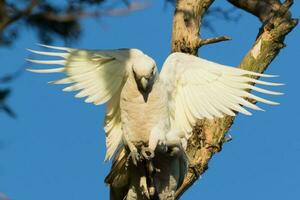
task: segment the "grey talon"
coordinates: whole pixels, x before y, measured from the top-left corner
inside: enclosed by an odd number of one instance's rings
[[[150,159],[154,158],[154,151],[151,149],[147,147],[143,147],[145,148],[142,148],[141,153],[146,160],[150,160]]]

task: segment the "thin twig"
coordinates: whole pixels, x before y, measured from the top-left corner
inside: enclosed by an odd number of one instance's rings
[[[217,37],[204,39],[199,39],[198,47],[199,45],[199,47],[210,44],[221,42],[231,40],[231,38],[227,36],[221,36]]]

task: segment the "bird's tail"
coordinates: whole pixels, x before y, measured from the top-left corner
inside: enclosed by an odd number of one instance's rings
[[[121,148],[117,153],[114,159],[110,173],[109,173],[105,179],[105,183],[109,185],[110,189],[110,200],[123,200],[126,195],[127,195],[129,184],[129,176],[127,168],[127,164],[128,154],[124,148]]]

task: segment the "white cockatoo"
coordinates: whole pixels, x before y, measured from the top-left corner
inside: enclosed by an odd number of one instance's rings
[[[70,84],[62,91],[80,91],[74,96],[79,98],[86,97],[85,102],[97,105],[107,103],[107,108],[104,126],[106,134],[106,159],[110,159],[119,150],[113,164],[112,169],[105,181],[111,186],[111,200],[124,199],[128,200],[139,199],[148,199],[152,195],[156,195],[160,199],[174,199],[176,191],[183,181],[187,168],[187,160],[183,150],[186,146],[186,141],[190,137],[197,120],[207,118],[207,119],[220,118],[226,115],[235,116],[238,111],[246,115],[252,115],[246,108],[257,110],[263,110],[247,99],[251,99],[268,104],[277,105],[277,103],[252,94],[248,90],[274,95],[282,94],[253,86],[257,84],[271,86],[278,86],[283,84],[262,81],[250,77],[253,76],[270,78],[276,76],[257,73],[230,67],[216,63],[194,56],[182,53],[173,53],[166,59],[160,75],[154,60],[137,49],[97,50],[88,50],[40,45],[53,50],[49,52],[29,50],[34,53],[63,59],[37,60],[28,59],[31,63],[61,65],[62,67],[46,69],[30,69],[29,71],[40,73],[64,73],[67,77],[49,82],[53,84]],[[159,144],[169,147],[173,146],[181,148],[175,156],[158,152],[150,163],[146,164],[146,171],[137,166],[142,154],[144,158],[153,154]],[[128,166],[127,159],[130,154],[133,164]],[[155,173],[154,167],[159,169],[160,173]],[[147,154],[142,150],[147,149]]]
[[[28,59],[31,63],[61,65],[62,67],[46,69],[30,69],[30,71],[40,73],[64,73],[67,77],[49,82],[53,84],[71,84],[62,90],[68,92],[79,91],[75,97],[86,97],[85,102],[97,105],[107,103],[107,108],[105,120],[106,144],[107,150],[106,159],[110,159],[119,147],[127,147],[135,164],[140,158],[140,150],[142,145],[154,152],[158,144],[170,141],[182,141],[190,136],[197,120],[205,118],[210,119],[227,115],[235,116],[237,111],[247,115],[252,115],[246,108],[257,110],[263,110],[246,99],[251,99],[268,104],[277,105],[278,103],[250,94],[249,89],[267,94],[276,95],[283,94],[271,91],[254,86],[256,84],[271,86],[278,86],[282,84],[256,80],[250,76],[254,76],[270,78],[276,76],[257,73],[230,67],[216,63],[194,56],[182,53],[173,53],[166,59],[160,74],[154,60],[138,49],[88,50],[40,45],[53,50],[49,52],[29,50],[34,53],[53,57],[63,58],[56,60],[36,60]]]

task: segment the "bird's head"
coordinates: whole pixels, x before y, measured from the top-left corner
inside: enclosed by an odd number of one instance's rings
[[[144,57],[139,59],[133,64],[132,69],[133,75],[138,88],[138,89],[144,97],[144,98],[146,102],[149,93],[151,92],[152,88],[157,76],[157,68],[154,60],[147,56]],[[145,98],[146,96],[146,100]]]

